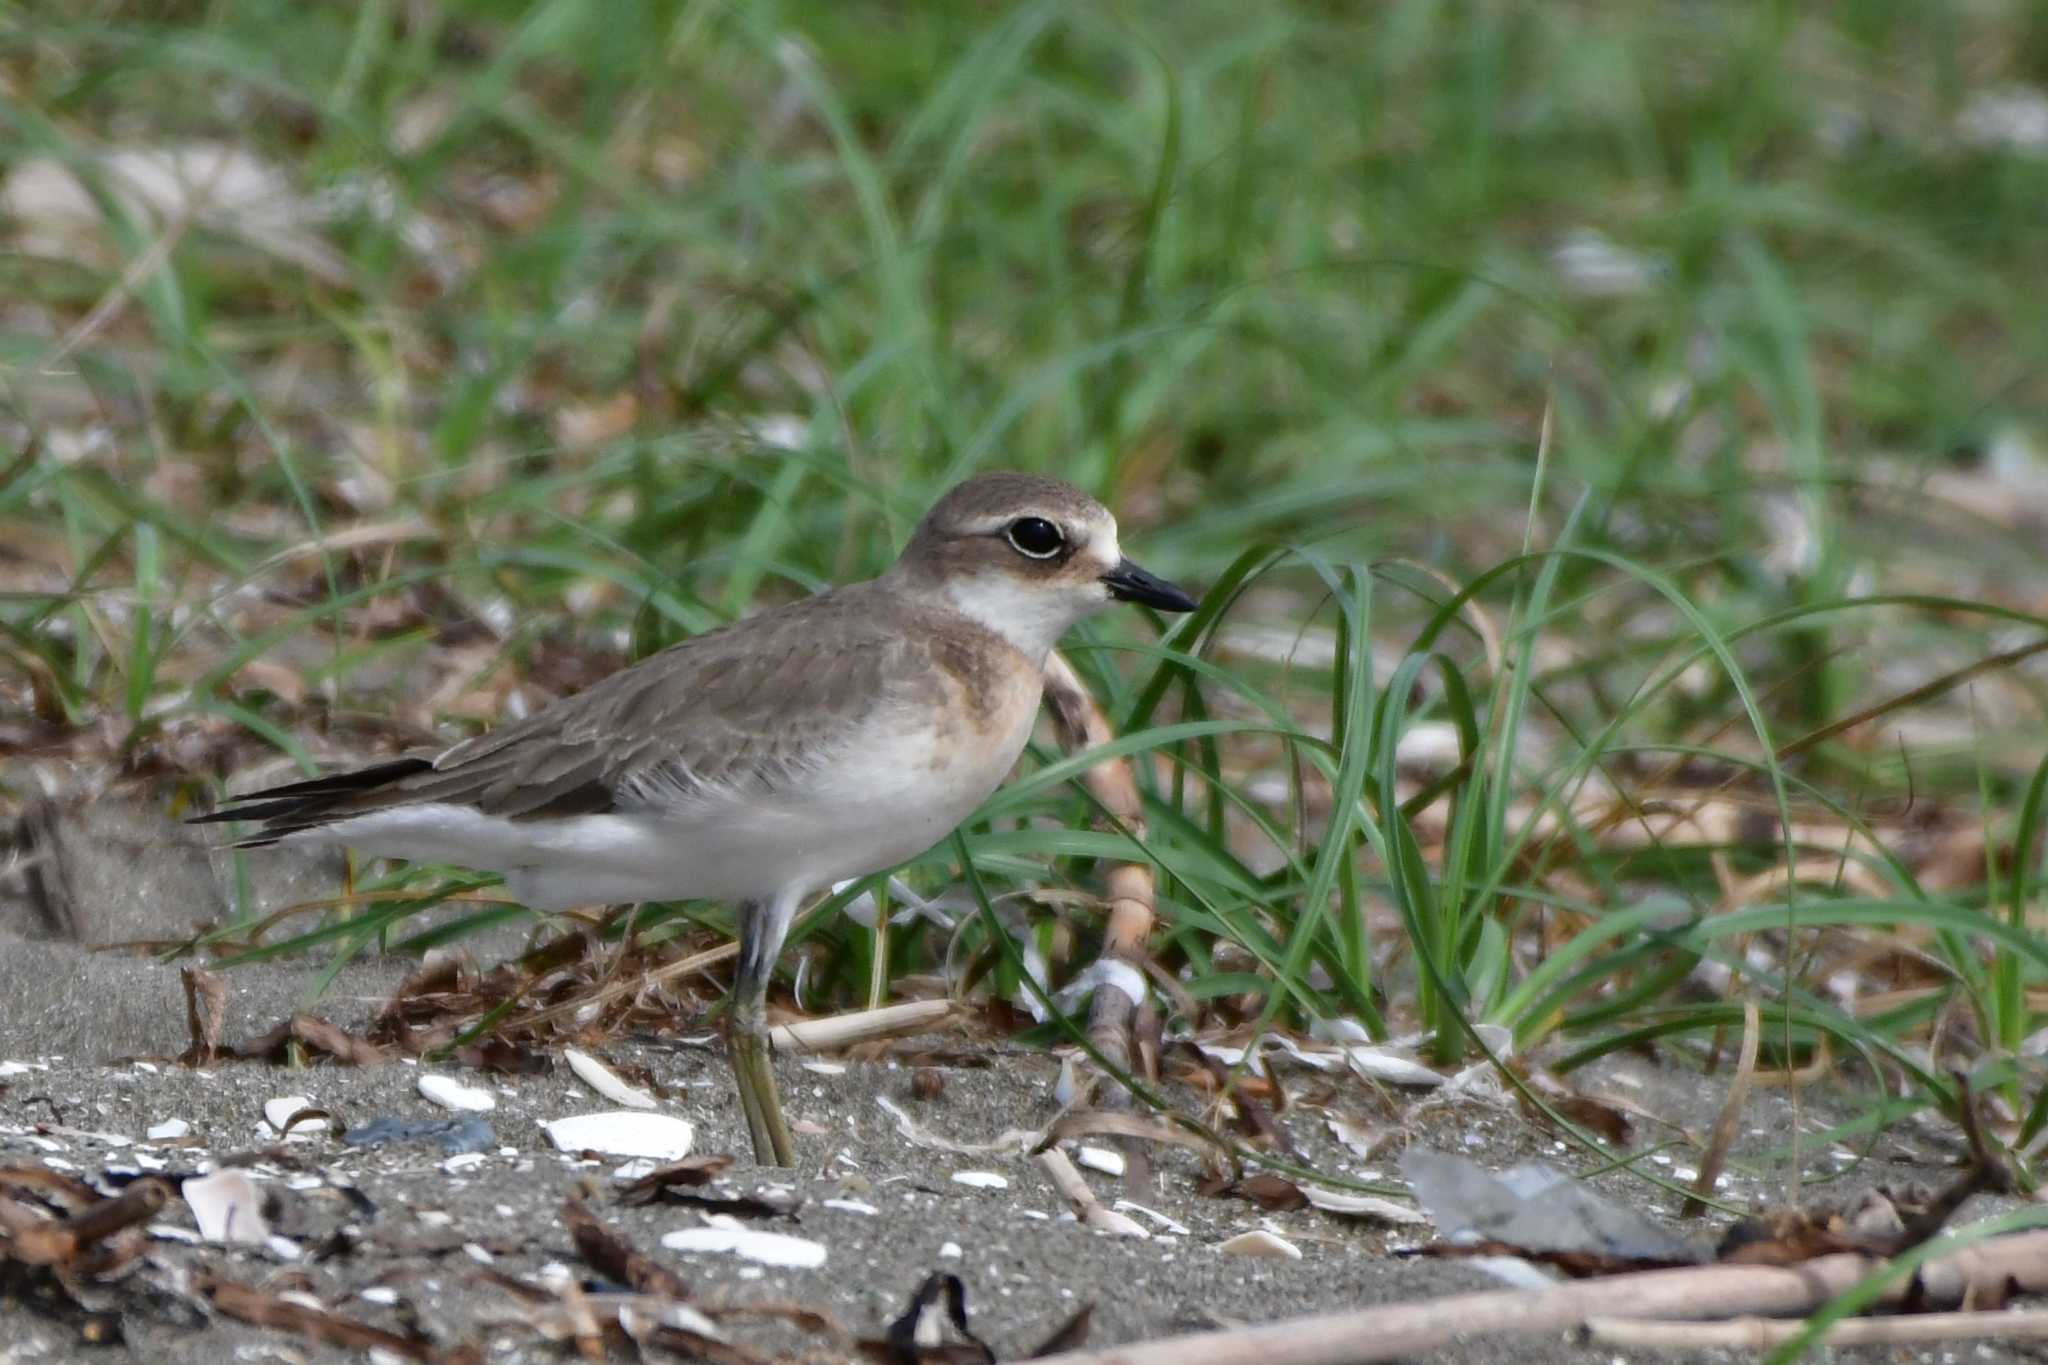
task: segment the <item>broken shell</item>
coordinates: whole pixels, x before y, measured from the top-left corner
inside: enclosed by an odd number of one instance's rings
[[[259,1245],[269,1241],[270,1231],[262,1212],[262,1191],[247,1171],[231,1167],[204,1177],[184,1181],[180,1193],[193,1214],[202,1238],[213,1243],[233,1245]]]
[[[266,1101],[263,1107],[265,1119],[272,1131],[289,1139],[296,1139],[329,1132],[331,1125],[324,1115],[310,1116],[293,1123],[293,1117],[302,1111],[318,1107],[310,1097],[300,1095],[279,1097]]]
[[[1335,1190],[1311,1184],[1301,1184],[1299,1188],[1312,1206],[1330,1213],[1348,1216],[1372,1218],[1383,1222],[1402,1225],[1416,1225],[1428,1223],[1428,1219],[1411,1207],[1386,1199]]]
[[[869,1216],[879,1215],[879,1208],[863,1201],[844,1198],[831,1198],[821,1201],[822,1207]]]
[[[632,1109],[649,1110],[658,1107],[655,1097],[644,1089],[628,1083],[597,1058],[578,1049],[567,1048],[563,1056],[576,1076],[603,1098]]]
[[[713,1214],[706,1217],[706,1226],[679,1230],[663,1235],[661,1242],[664,1247],[675,1251],[731,1254],[766,1265],[808,1269],[824,1264],[828,1249],[821,1243],[798,1237],[749,1229],[730,1216]]]
[[[1301,1250],[1286,1240],[1264,1230],[1254,1230],[1237,1235],[1220,1244],[1218,1250],[1225,1254],[1259,1258],[1300,1260],[1303,1256]]]
[[[146,1130],[146,1138],[155,1141],[170,1141],[186,1137],[191,1131],[190,1124],[183,1119],[172,1118],[153,1125]]]
[[[1074,1159],[1078,1165],[1112,1176],[1122,1176],[1127,1168],[1125,1158],[1119,1153],[1103,1147],[1091,1145],[1082,1145],[1077,1148]]]
[[[1008,1178],[995,1172],[972,1170],[955,1171],[951,1177],[953,1182],[980,1189],[1006,1189],[1009,1184]]]
[[[626,1110],[565,1117],[542,1124],[555,1148],[567,1152],[595,1151],[609,1156],[630,1157],[640,1156],[672,1161],[689,1154],[694,1136],[693,1124],[675,1116]]]
[[[1180,1236],[1190,1235],[1190,1228],[1167,1215],[1148,1207],[1126,1199],[1117,1199],[1113,1206],[1113,1211],[1120,1213],[1137,1213],[1146,1216],[1167,1233]]]
[[[471,1112],[485,1112],[493,1110],[496,1104],[495,1097],[486,1089],[467,1085],[445,1073],[424,1073],[418,1078],[417,1087],[420,1094],[430,1101],[446,1109]]]
[[[1365,1078],[1399,1085],[1432,1088],[1444,1085],[1447,1077],[1391,1049],[1370,1045],[1354,1045],[1345,1050],[1347,1059],[1353,1071]]]

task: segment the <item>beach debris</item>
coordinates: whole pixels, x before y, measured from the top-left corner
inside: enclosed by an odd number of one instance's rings
[[[1298,1247],[1278,1235],[1263,1229],[1257,1229],[1238,1234],[1218,1244],[1217,1248],[1222,1254],[1266,1259],[1302,1260],[1304,1255]]]
[[[829,1198],[820,1201],[822,1207],[866,1216],[877,1216],[880,1210],[874,1205],[858,1200],[847,1198]]]
[[[644,1205],[654,1202],[671,1189],[703,1187],[734,1166],[736,1160],[731,1154],[707,1154],[688,1157],[659,1166],[635,1177],[622,1186],[618,1195],[620,1202],[630,1205]]]
[[[1342,1115],[1333,1114],[1326,1117],[1326,1123],[1332,1135],[1354,1155],[1362,1159],[1369,1159],[1382,1149],[1393,1135],[1393,1129],[1352,1119]]]
[[[264,1120],[273,1134],[286,1140],[309,1139],[315,1135],[327,1133],[331,1128],[329,1112],[318,1107],[310,1097],[303,1095],[273,1097],[263,1104]]]
[[[490,1123],[478,1117],[419,1120],[383,1117],[349,1129],[343,1134],[342,1141],[348,1145],[368,1147],[419,1141],[437,1142],[447,1156],[485,1152],[496,1143]]]
[[[180,1187],[181,1196],[192,1212],[202,1239],[221,1245],[261,1245],[268,1242],[272,1233],[263,1209],[264,1197],[262,1189],[247,1171],[230,1167],[206,1176],[185,1180]]]
[[[889,1323],[884,1339],[860,1341],[861,1355],[884,1365],[994,1365],[996,1354],[970,1329],[964,1281],[951,1272],[932,1272],[919,1284],[905,1310]],[[1075,1349],[1085,1344],[1094,1305],[1086,1302],[1039,1343],[1014,1359],[1033,1359]]]
[[[1134,1201],[1120,1198],[1112,1206],[1115,1211],[1139,1214],[1149,1219],[1163,1231],[1176,1236],[1189,1236],[1192,1232],[1187,1226],[1165,1214]]]
[[[1541,1259],[1577,1274],[1696,1264],[1708,1258],[1706,1250],[1629,1209],[1601,1198],[1580,1181],[1541,1162],[1528,1162],[1496,1174],[1463,1157],[1412,1145],[1403,1155],[1399,1165],[1419,1204],[1450,1245],[1437,1254],[1508,1254]]]
[[[950,1178],[955,1183],[979,1189],[1007,1189],[1010,1183],[1007,1177],[996,1172],[977,1170],[962,1170],[953,1172]]]
[[[86,1284],[124,1271],[147,1247],[147,1237],[140,1226],[156,1215],[170,1199],[170,1187],[162,1180],[147,1177],[132,1182],[117,1195],[108,1197],[74,1177],[36,1164],[0,1165],[0,1282],[12,1303],[21,1303],[46,1290],[88,1314],[81,1324],[82,1344],[99,1344],[119,1340],[119,1319],[86,1307],[92,1296]]]
[[[628,1083],[597,1057],[573,1047],[565,1049],[564,1058],[572,1072],[602,1098],[631,1109],[651,1110],[657,1107],[656,1098],[645,1089]]]
[[[145,1137],[151,1141],[174,1141],[188,1136],[192,1128],[189,1122],[180,1118],[171,1118],[152,1125],[145,1131]]]
[[[899,1104],[887,1095],[876,1094],[876,1104],[894,1119],[899,1133],[908,1141],[917,1146],[962,1155],[990,1155],[1024,1151],[1036,1145],[1042,1135],[1034,1129],[1008,1129],[991,1142],[983,1143],[960,1142],[932,1132],[919,1123]]]
[[[642,1157],[671,1161],[687,1156],[694,1139],[694,1127],[689,1121],[673,1116],[629,1109],[563,1117],[541,1125],[556,1149],[570,1153],[593,1152],[609,1156]]]
[[[357,1037],[316,1016],[297,1013],[272,1029],[227,1050],[228,1055],[247,1060],[261,1060],[282,1065],[300,1065],[307,1053],[324,1055],[340,1065],[361,1066],[380,1065],[394,1060],[395,1054],[386,1048]]]
[[[1417,1061],[1403,1049],[1379,1045],[1353,1045],[1344,1050],[1346,1062],[1354,1073],[1366,1079],[1413,1088],[1433,1088],[1443,1086],[1449,1078]]]
[[[425,1072],[418,1077],[417,1086],[420,1094],[431,1102],[449,1110],[479,1113],[493,1111],[497,1102],[495,1096],[485,1088],[468,1085],[447,1073]]]
[[[1123,1154],[1104,1147],[1083,1144],[1076,1147],[1074,1159],[1079,1166],[1115,1177],[1121,1177],[1125,1172],[1127,1164]]]
[[[188,1291],[220,1314],[256,1326],[291,1332],[314,1342],[379,1357],[418,1362],[451,1361],[457,1357],[420,1338],[399,1335],[337,1314],[300,1294],[272,1294],[205,1271],[195,1272],[187,1283]]]
[[[1114,1236],[1148,1240],[1150,1235],[1145,1228],[1127,1215],[1104,1206],[1070,1159],[1060,1149],[1053,1147],[1037,1153],[1036,1159],[1061,1194],[1065,1196],[1083,1225]]]
[[[1309,1205],[1324,1212],[1347,1217],[1367,1218],[1396,1225],[1426,1225],[1429,1220],[1416,1209],[1389,1199],[1334,1189],[1313,1183],[1299,1186]]]
[[[704,1226],[677,1230],[663,1235],[660,1242],[668,1249],[691,1253],[726,1254],[768,1265],[786,1268],[809,1269],[824,1265],[828,1251],[823,1243],[791,1235],[759,1231],[747,1227],[734,1218],[721,1214],[706,1214]]]
[[[951,1000],[944,999],[908,1002],[776,1026],[769,1033],[775,1049],[796,1052],[823,1052],[862,1042],[895,1036],[931,1032],[945,1025],[960,1011]]]
[[[670,1270],[638,1251],[620,1237],[603,1227],[591,1209],[574,1197],[563,1200],[561,1220],[570,1233],[580,1256],[608,1279],[645,1294],[661,1295],[677,1301],[690,1298],[690,1286]]]
[[[1269,1172],[1259,1172],[1233,1179],[1228,1172],[1219,1172],[1202,1182],[1198,1189],[1203,1196],[1244,1199],[1269,1212],[1301,1209],[1308,1206],[1308,1198],[1294,1181]]]
[[[741,1217],[783,1217],[793,1215],[803,1202],[794,1187],[777,1185],[760,1186],[753,1194],[714,1192],[705,1188],[736,1163],[731,1155],[721,1154],[686,1158],[657,1168],[633,1178],[619,1189],[619,1202],[634,1207],[658,1202],[685,1205]]]
[[[179,973],[185,999],[189,1041],[188,1049],[178,1060],[189,1066],[211,1065],[218,1058],[225,1020],[226,986],[221,976],[195,967],[182,967]]]

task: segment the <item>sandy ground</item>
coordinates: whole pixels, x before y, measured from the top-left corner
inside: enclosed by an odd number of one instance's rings
[[[88,1177],[126,1168],[189,1174],[230,1159],[246,1161],[275,1196],[274,1227],[310,1249],[347,1224],[357,1230],[355,1253],[322,1261],[160,1240],[152,1253],[172,1264],[204,1264],[245,1283],[305,1291],[352,1317],[393,1330],[409,1314],[440,1341],[476,1341],[488,1361],[563,1360],[568,1349],[542,1343],[482,1268],[529,1276],[556,1262],[586,1273],[559,1218],[564,1197],[582,1192],[607,1226],[687,1280],[709,1307],[793,1303],[825,1312],[855,1336],[877,1336],[931,1270],[962,1276],[974,1327],[1006,1359],[1027,1350],[1084,1302],[1095,1305],[1090,1341],[1099,1344],[1499,1286],[1470,1265],[1395,1257],[1431,1234],[1305,1210],[1267,1214],[1242,1201],[1202,1197],[1193,1153],[1165,1150],[1141,1203],[1186,1229],[1134,1241],[1082,1228],[1034,1162],[1018,1153],[951,1154],[907,1142],[877,1097],[893,1098],[928,1130],[960,1143],[983,1143],[1051,1117],[1055,1064],[1038,1053],[997,1051],[985,1066],[947,1070],[938,1099],[914,1099],[908,1072],[892,1065],[849,1063],[835,1074],[780,1059],[783,1092],[800,1133],[800,1166],[786,1173],[736,1166],[718,1190],[798,1198],[796,1214],[749,1224],[823,1243],[824,1265],[797,1271],[660,1248],[661,1234],[703,1223],[696,1208],[618,1205],[613,1178],[622,1161],[591,1161],[552,1150],[541,1122],[607,1107],[566,1071],[509,1080],[457,1073],[493,1091],[492,1144],[480,1157],[450,1163],[434,1146],[351,1148],[322,1133],[279,1142],[261,1126],[265,1100],[301,1094],[348,1126],[379,1117],[446,1117],[418,1093],[419,1065],[291,1070],[242,1062],[196,1072],[160,1061],[186,1044],[176,967],[141,956],[89,952],[88,944],[181,934],[226,904],[204,852],[146,811],[113,809],[79,832],[69,871],[81,921],[61,940],[23,898],[0,899],[0,1058],[29,1065],[0,1081],[0,1162],[32,1161]],[[1393,1157],[1356,1158],[1329,1135],[1330,1112],[1388,1125],[1402,1136],[1502,1165],[1540,1154],[1572,1167],[1571,1153],[1504,1103],[1375,1092],[1354,1081],[1321,1106],[1295,1106],[1289,1131],[1318,1170],[1393,1179]],[[697,1153],[747,1152],[723,1056],[702,1020],[677,1020],[677,1036],[617,1043],[606,1055],[652,1074],[666,1110],[694,1122]],[[291,1334],[222,1321],[196,1322],[176,1304],[131,1293],[122,1302],[129,1359],[171,1362],[352,1359]],[[272,963],[229,973],[229,1040],[260,1033],[306,1003],[315,967]],[[1632,1059],[1607,1068],[1602,1083],[1698,1133],[1714,1112],[1711,1088]],[[724,1317],[733,1339],[779,1359],[844,1359],[847,1339],[801,1332],[772,1315]],[[410,964],[372,960],[349,967],[314,1009],[345,1028],[360,1024]],[[80,1350],[72,1323],[16,1310],[0,1315],[0,1362],[69,1359]],[[1934,1133],[1909,1129],[1884,1137],[1854,1176],[1938,1176],[1953,1148]],[[1563,1338],[1466,1344],[1447,1360],[1602,1361],[1624,1358]],[[331,867],[304,859],[271,863],[259,895],[281,901],[331,890]],[[1300,1260],[1253,1260],[1221,1253],[1221,1242],[1254,1227],[1272,1230],[1302,1250]],[[1750,1117],[1759,1147],[1818,1119],[1765,1096]],[[1646,1183],[1610,1176],[1597,1188],[1661,1217],[1670,1201]],[[1842,1358],[1961,1360],[2020,1358],[1972,1347],[1915,1356],[1842,1352]],[[1761,1200],[1778,1177],[1770,1170],[1737,1174],[1734,1196]],[[171,1118],[191,1125],[179,1141],[144,1142],[146,1130]],[[1105,1203],[1128,1193],[1117,1179],[1089,1175]],[[1000,1189],[956,1181],[961,1171],[999,1175]],[[189,1229],[190,1214],[175,1202],[160,1222]]]

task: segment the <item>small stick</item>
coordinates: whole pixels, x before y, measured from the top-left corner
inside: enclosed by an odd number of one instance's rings
[[[949,999],[907,1002],[777,1026],[770,1030],[770,1039],[777,1049],[797,1051],[827,1051],[874,1039],[931,1031],[946,1022],[957,1010]]]
[[[1969,1340],[2048,1340],[2048,1310],[1957,1312],[1847,1319],[1834,1323],[1814,1344],[1822,1346],[1893,1344],[1944,1344]],[[1591,1317],[1584,1324],[1591,1340],[1613,1346],[1660,1349],[1766,1349],[1786,1342],[1805,1329],[1805,1321],[1747,1317],[1720,1322],[1696,1322]]]
[[[1744,1001],[1744,1031],[1738,1066],[1712,1130],[1691,1193],[1681,1208],[1680,1218],[1693,1218],[1703,1213],[1707,1206],[1704,1201],[1712,1195],[1738,1130],[1740,1120],[1755,1073],[1760,1039],[1760,1012],[1754,997]]]
[[[65,1223],[78,1248],[89,1247],[126,1228],[145,1221],[160,1212],[168,1201],[168,1188],[162,1180],[147,1178],[135,1182],[116,1196],[104,1200],[74,1214]]]
[[[1070,1160],[1056,1147],[1037,1154],[1036,1159],[1060,1192],[1072,1205],[1084,1225],[1120,1236],[1148,1238],[1149,1234],[1129,1216],[1104,1207]]]
[[[1884,1263],[1875,1257],[1841,1252],[1789,1267],[1717,1265],[1626,1274],[1535,1290],[1502,1290],[1317,1315],[1228,1331],[1190,1334],[1093,1351],[1077,1351],[1043,1358],[1044,1365],[1331,1365],[1469,1350],[1471,1342],[1484,1337],[1530,1337],[1580,1328],[1591,1319],[1637,1315],[1647,1318],[1802,1315],[1815,1311]],[[1995,1238],[1924,1263],[1916,1275],[1889,1287],[1881,1302],[1948,1307],[1992,1295],[2048,1292],[2048,1232],[2034,1231]]]

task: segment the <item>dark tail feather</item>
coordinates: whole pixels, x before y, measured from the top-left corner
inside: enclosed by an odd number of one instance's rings
[[[231,797],[221,809],[188,819],[186,823],[199,824],[239,821],[260,821],[262,828],[233,846],[260,847],[274,843],[286,835],[317,827],[343,812],[334,809],[355,797],[433,767],[431,758],[404,757],[371,766]]]

